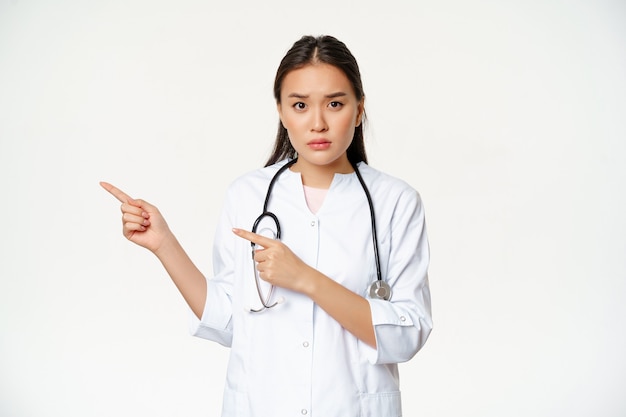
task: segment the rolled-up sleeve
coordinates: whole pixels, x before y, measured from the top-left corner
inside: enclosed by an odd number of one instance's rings
[[[217,342],[225,346],[230,347],[232,343],[232,312],[231,302],[229,294],[220,283],[216,283],[214,279],[209,279],[207,282],[207,296],[202,318],[198,319],[196,315],[190,312],[190,334],[199,337]]]
[[[376,349],[362,344],[365,356],[370,363],[375,364],[398,363],[408,361],[419,351],[426,341],[432,329],[431,299],[428,281],[429,248],[426,231],[424,211],[418,193],[412,189],[403,193],[396,203],[390,225],[390,246],[386,268],[386,279],[392,289],[392,296],[389,301],[374,299],[368,299],[376,338]]]

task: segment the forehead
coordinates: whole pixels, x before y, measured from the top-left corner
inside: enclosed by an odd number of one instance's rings
[[[293,70],[288,73],[282,81],[281,96],[286,97],[293,93],[310,96],[317,94],[323,95],[340,92],[348,94],[354,94],[351,84],[344,72],[335,66],[323,63],[317,64],[310,64],[298,69]]]

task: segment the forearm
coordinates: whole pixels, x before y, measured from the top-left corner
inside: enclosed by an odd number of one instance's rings
[[[254,258],[260,278],[273,285],[293,290],[307,295],[349,332],[362,341],[375,348],[376,340],[371,315],[370,305],[366,299],[356,294],[315,269],[307,265],[280,241],[271,239],[240,229],[232,229],[235,234],[251,242],[257,243],[265,248],[255,252]]]
[[[372,323],[370,306],[367,300],[316,270],[311,268],[306,274],[310,274],[308,281],[310,284],[305,292],[309,297],[348,331],[362,341],[375,348],[376,348],[376,342],[374,328]]]
[[[206,300],[207,286],[205,277],[193,263],[176,238],[172,234],[171,237],[165,240],[161,246],[154,253],[161,262],[174,283],[193,312],[198,318],[202,317],[203,312]]]

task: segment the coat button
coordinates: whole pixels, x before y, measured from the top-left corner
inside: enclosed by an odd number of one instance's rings
[[[302,409],[301,412],[302,415],[307,415],[308,413],[309,412],[305,409]]]
[[[315,221],[311,221],[310,225],[312,226],[310,227],[314,227],[316,223]]]
[[[308,341],[304,341],[302,344],[304,348],[305,346],[305,348],[309,347],[309,343]]]

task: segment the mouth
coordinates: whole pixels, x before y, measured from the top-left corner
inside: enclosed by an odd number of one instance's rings
[[[315,150],[322,150],[330,148],[331,142],[325,139],[314,139],[308,142],[307,141],[307,146]]]

